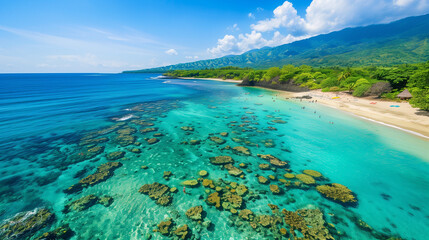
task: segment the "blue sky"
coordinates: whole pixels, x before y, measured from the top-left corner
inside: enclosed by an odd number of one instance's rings
[[[232,54],[238,54],[256,48],[267,46],[274,46],[349,27],[390,22],[404,17],[429,13],[429,0],[313,0],[277,1],[255,0],[238,1],[184,0],[179,1],[165,0],[124,0],[120,1],[104,0],[44,0],[34,1],[12,0],[0,0],[0,72],[119,72],[123,70],[147,68],[211,58]]]

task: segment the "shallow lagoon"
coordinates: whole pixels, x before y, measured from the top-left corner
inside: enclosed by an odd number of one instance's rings
[[[281,235],[273,228],[258,226],[255,231],[249,224],[227,210],[219,210],[204,201],[214,190],[201,186],[186,189],[187,194],[182,193],[183,180],[198,179],[199,170],[207,170],[208,177],[224,188],[232,182],[243,184],[252,192],[243,197],[242,209],[251,209],[255,215],[275,215],[267,204],[274,204],[291,211],[302,209],[320,209],[330,235],[337,239],[373,239],[393,236],[408,239],[425,239],[429,232],[429,228],[426,223],[429,219],[429,169],[428,142],[398,130],[367,121],[314,103],[277,99],[274,92],[258,89],[237,87],[233,84],[198,80],[171,80],[151,79],[157,75],[93,74],[0,75],[3,97],[0,101],[2,159],[0,163],[0,219],[7,219],[18,213],[44,207],[55,213],[57,219],[36,233],[35,237],[68,223],[74,234],[73,239],[142,239],[151,235],[153,240],[167,238],[154,230],[160,222],[171,216],[178,227],[187,223],[194,238],[211,239],[254,239],[273,238]],[[287,171],[279,168],[261,170],[257,165],[268,162],[255,155],[270,154],[288,163],[292,173],[299,174],[306,169],[318,170],[327,179],[317,180],[317,184],[338,183],[345,185],[357,195],[358,203],[353,206],[344,206],[321,196],[313,186],[290,187],[279,181]],[[123,163],[109,178],[77,192],[67,194],[62,191],[95,172],[97,167],[107,162],[106,155],[116,151],[124,151],[126,155],[115,161]],[[142,185],[156,182],[179,188],[169,206],[161,206],[147,196],[138,192]],[[97,203],[84,211],[63,213],[65,204],[90,194],[113,197],[113,203],[107,207]],[[231,176],[223,167],[210,164],[209,158],[222,155],[231,156],[235,161],[234,167],[244,162],[248,168],[242,168],[244,178]],[[102,153],[86,160],[87,145],[82,145],[82,139],[95,139],[107,136],[108,141],[95,144],[104,148]],[[207,216],[200,223],[189,219],[185,213],[188,209],[201,204]],[[270,182],[279,186],[283,193],[275,196],[268,186],[258,182],[256,175],[277,177]],[[118,130],[135,128],[133,144],[118,141]],[[244,146],[250,150],[251,156],[238,155],[225,147]],[[154,133],[162,133],[157,143],[148,144],[144,138],[153,138]],[[208,139],[214,135],[227,141],[220,145]],[[142,134],[139,130],[155,126],[156,131]],[[358,226],[359,220],[366,222],[373,231]],[[163,178],[163,171],[171,171],[173,175],[167,180]],[[289,226],[280,222],[276,228],[286,228],[291,236]],[[181,126],[193,127],[194,131],[184,131]],[[190,145],[189,140],[200,140],[200,144]],[[228,132],[228,137],[221,136],[220,132]],[[133,148],[140,149],[140,153],[132,152]]]

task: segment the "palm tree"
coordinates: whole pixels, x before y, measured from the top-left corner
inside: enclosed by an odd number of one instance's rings
[[[338,82],[342,82],[341,81],[346,79],[351,75],[350,71],[345,71],[341,73],[338,78]]]

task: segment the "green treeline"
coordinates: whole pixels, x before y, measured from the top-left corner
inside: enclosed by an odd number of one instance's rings
[[[225,67],[216,69],[194,70],[180,70],[170,71],[164,74],[173,77],[216,78],[242,80],[249,82],[268,81],[272,84],[292,83],[310,89],[321,89],[326,92],[345,91],[350,91],[355,97],[374,96],[390,99],[395,99],[397,94],[407,88],[414,97],[409,101],[413,106],[425,110],[429,110],[429,61],[424,63],[414,64],[406,64],[389,67],[370,66],[366,67],[339,67],[317,68],[305,65],[300,66],[286,65],[281,68],[274,67],[264,70],[257,70],[249,68]]]

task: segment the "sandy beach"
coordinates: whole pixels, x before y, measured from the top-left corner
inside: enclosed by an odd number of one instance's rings
[[[380,101],[380,99],[358,98],[346,93],[340,92],[321,92],[321,90],[313,90],[307,92],[295,93],[282,91],[278,91],[282,97],[286,98],[301,97],[307,95],[312,97],[312,99],[303,99],[303,101],[310,101],[317,100],[317,103],[323,104],[328,106],[354,114],[365,119],[379,122],[392,127],[400,128],[421,137],[429,140],[429,114],[416,108],[414,108],[407,102]],[[390,107],[392,106],[400,106],[398,107]]]

